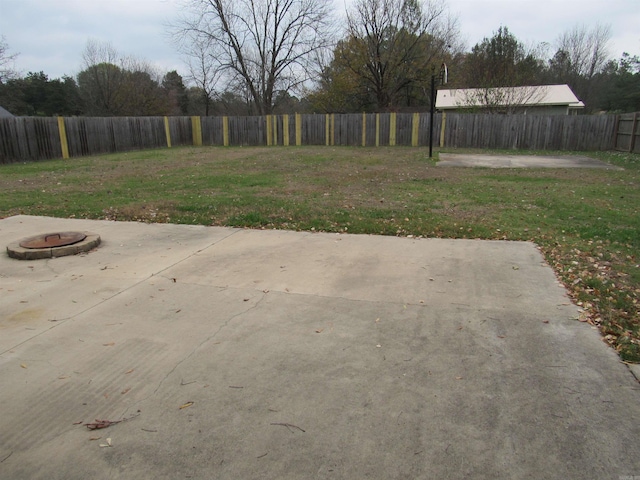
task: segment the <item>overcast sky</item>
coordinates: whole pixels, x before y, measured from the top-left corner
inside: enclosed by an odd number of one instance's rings
[[[180,0],[0,0],[0,33],[13,53],[19,53],[14,67],[24,75],[30,71],[43,71],[51,78],[58,78],[65,74],[75,76],[81,69],[81,55],[89,38],[109,42],[121,53],[149,61],[163,72],[175,69],[186,77],[186,68],[167,35],[166,25],[180,12]],[[640,55],[640,0],[448,0],[448,5],[453,15],[458,15],[461,34],[468,48],[490,35],[503,24],[521,41],[527,44],[546,42],[553,45],[559,34],[580,23],[590,27],[598,22],[611,25],[613,33],[610,48],[612,58],[619,58],[624,51],[634,55]],[[342,12],[350,0],[335,0],[336,8]]]

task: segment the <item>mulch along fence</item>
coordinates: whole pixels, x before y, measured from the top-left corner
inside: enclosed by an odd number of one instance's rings
[[[373,113],[369,114],[303,114],[236,117],[51,117],[22,117],[0,118],[0,163],[6,163],[81,156],[184,145],[250,146],[297,145],[391,146],[398,145],[421,147],[429,145],[429,113]],[[618,147],[627,151],[638,151],[640,144],[637,123],[638,114],[630,114],[632,119],[629,125],[625,115],[609,115],[587,116],[459,114],[441,114],[434,115],[433,146],[460,148],[517,149],[584,151],[589,150],[612,150]]]

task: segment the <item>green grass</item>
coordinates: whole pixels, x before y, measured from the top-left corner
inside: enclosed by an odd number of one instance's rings
[[[0,166],[0,217],[17,214],[176,223],[432,237],[526,240],[536,242],[577,303],[585,309],[581,319],[599,326],[606,340],[620,353],[622,360],[640,362],[640,259],[640,158],[636,155],[610,152],[584,153],[625,168],[621,171],[562,169],[476,169],[436,167],[424,149],[402,147],[384,148],[316,147],[227,148],[204,147],[168,149],[43,162]]]

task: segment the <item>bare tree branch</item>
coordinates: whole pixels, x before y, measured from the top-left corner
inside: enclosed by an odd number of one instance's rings
[[[428,82],[429,72],[441,63],[449,45],[456,42],[458,34],[457,21],[449,15],[442,0],[429,0],[423,3],[416,0],[356,0],[351,10],[347,12],[347,40],[341,42],[336,51],[336,55],[374,94],[378,109],[387,109],[398,103],[397,95],[404,89]]]
[[[600,72],[610,58],[608,47],[611,37],[611,29],[610,25],[597,24],[590,31],[585,25],[578,25],[567,31],[559,36],[556,43],[559,51],[565,52],[566,54],[573,74],[590,79],[597,73]]]
[[[332,40],[329,2],[322,0],[186,0],[189,12],[175,23],[171,28],[178,47],[185,55],[192,56],[201,49],[196,45],[207,45],[209,70],[218,74],[219,80],[238,91],[248,91],[258,114],[271,114],[276,92],[296,90],[312,76],[315,53],[330,46]]]
[[[13,79],[17,74],[17,73],[14,67],[14,62],[18,55],[18,53],[9,53],[9,48],[4,36],[0,36],[0,84],[4,83],[9,80]]]

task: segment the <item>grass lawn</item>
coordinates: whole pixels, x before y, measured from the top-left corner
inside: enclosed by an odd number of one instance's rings
[[[624,171],[573,169],[477,169],[436,167],[424,148],[397,147],[365,148],[339,147],[188,147],[0,166],[0,218],[17,214],[156,222],[430,237],[529,240],[536,243],[583,311],[580,320],[599,326],[606,341],[614,347],[625,361],[640,362],[640,156],[615,152],[582,153],[622,167]]]

